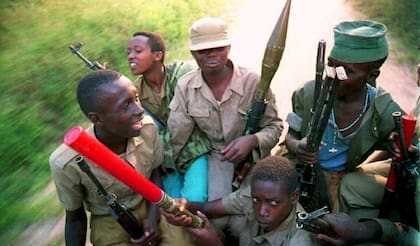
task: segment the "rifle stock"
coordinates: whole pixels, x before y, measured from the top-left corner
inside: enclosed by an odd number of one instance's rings
[[[262,63],[261,77],[257,87],[252,105],[247,114],[247,120],[245,129],[242,135],[249,135],[257,132],[260,121],[264,115],[267,103],[266,95],[270,86],[270,84],[278,68],[284,51],[287,33],[289,15],[291,4],[291,0],[287,0],[272,32],[266,47]],[[233,190],[238,189],[241,183],[248,173],[254,163],[253,157],[249,154],[245,161],[238,163],[235,167],[235,173],[232,185]]]

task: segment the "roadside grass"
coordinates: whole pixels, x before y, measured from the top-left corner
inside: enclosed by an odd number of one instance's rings
[[[387,25],[390,34],[396,42],[392,44],[392,49],[396,50],[397,57],[396,58],[398,62],[408,64],[412,67],[420,62],[420,17],[419,0],[406,0],[402,1],[388,0],[372,0],[368,1],[360,0],[350,0],[351,3],[354,9],[361,12],[370,18],[383,23]]]
[[[48,157],[56,146],[61,143],[64,132],[75,124],[86,126],[87,122],[79,109],[75,100],[74,92],[77,81],[89,70],[75,55],[71,54],[68,45],[83,41],[85,45],[80,52],[93,61],[97,61],[132,78],[128,69],[125,52],[127,42],[133,32],[144,29],[155,31],[162,34],[168,45],[167,62],[177,59],[190,59],[188,48],[188,28],[194,20],[202,16],[211,15],[218,16],[227,9],[235,9],[234,5],[246,1],[242,0],[229,1],[225,0],[162,0],[158,1],[138,0],[115,1],[111,0],[48,1],[44,0],[16,0],[14,1],[0,1],[0,88],[3,94],[0,100],[2,107],[0,111],[0,154],[3,162],[0,166],[0,242],[11,242],[28,226],[37,222],[60,216],[63,211],[57,199],[55,192],[49,193],[44,190],[50,181]],[[369,16],[388,25],[391,32],[398,39],[403,51],[401,61],[413,63],[418,63],[419,11],[414,0],[398,1],[376,0],[369,1],[353,0],[354,7]],[[404,30],[416,30],[409,33]]]
[[[188,48],[188,28],[194,20],[205,15],[220,15],[228,1],[224,0],[187,0],[183,1],[171,0],[152,1],[142,0],[115,1],[111,0],[49,1],[41,0],[0,1],[0,12],[0,89],[4,96],[0,97],[2,108],[0,112],[0,151],[3,162],[0,166],[0,212],[0,242],[10,242],[18,236],[22,230],[35,222],[57,216],[62,212],[55,193],[44,197],[39,194],[50,181],[48,157],[55,147],[61,143],[65,132],[75,124],[87,125],[85,118],[79,111],[74,94],[76,83],[89,70],[67,47],[82,40],[86,46],[80,51],[90,60],[105,63],[107,67],[121,72],[131,78],[126,59],[126,43],[136,30],[151,30],[162,34],[168,45],[167,62],[177,59],[190,59]]]

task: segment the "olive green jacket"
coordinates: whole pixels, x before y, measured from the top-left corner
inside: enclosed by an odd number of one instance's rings
[[[368,157],[378,146],[382,140],[386,139],[391,132],[395,127],[392,113],[396,111],[401,111],[404,115],[404,112],[396,102],[392,98],[390,94],[378,86],[375,98],[375,100],[371,103],[370,108],[365,116],[364,123],[358,131],[356,135],[350,144],[347,163],[346,162],[347,171],[354,171],[356,167]],[[292,101],[293,112],[302,119],[300,134],[300,137],[305,137],[308,130],[307,127],[311,117],[311,108],[313,103],[314,89],[315,81],[309,81],[302,87],[293,92]]]
[[[187,143],[179,154],[177,160],[174,160],[172,147],[169,142],[170,137],[167,125],[167,121],[169,113],[169,104],[173,98],[176,85],[181,77],[196,67],[190,62],[177,61],[169,65],[165,66],[165,73],[166,75],[163,95],[160,95],[153,92],[145,80],[143,76],[139,76],[134,83],[134,84],[138,90],[140,99],[142,104],[149,112],[154,120],[160,123],[159,134],[165,146],[165,158],[161,168],[166,172],[171,173],[176,169],[184,173],[190,165],[192,161],[211,150],[211,146],[210,142],[204,134],[196,126]]]

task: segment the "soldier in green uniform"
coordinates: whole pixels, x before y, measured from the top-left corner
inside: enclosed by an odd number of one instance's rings
[[[383,149],[383,141],[394,130],[393,111],[403,111],[389,94],[380,87],[376,88],[371,85],[379,75],[381,66],[388,56],[388,46],[385,36],[387,29],[385,25],[371,21],[340,22],[334,29],[334,44],[327,64],[332,70],[343,69],[345,76],[338,81],[338,87],[329,119],[322,140],[320,151],[316,152],[307,152],[306,147],[306,135],[311,114],[311,110],[314,96],[314,81],[310,81],[293,93],[292,100],[293,112],[288,115],[289,131],[285,141],[288,151],[307,164],[319,162],[327,182],[333,211],[339,211],[340,207],[348,211],[344,206],[351,206],[351,202],[339,204],[337,191],[342,177],[361,168],[359,164],[387,160],[389,156],[386,151],[374,151]],[[381,169],[384,163],[377,163],[376,168]],[[373,165],[366,165],[365,168],[373,168]],[[386,162],[384,166],[390,166]]]
[[[340,76],[337,93],[326,129],[323,135],[320,151],[316,152],[309,152],[305,150],[306,142],[305,137],[311,113],[311,107],[314,94],[314,82],[309,82],[294,92],[292,99],[293,111],[287,118],[290,128],[286,140],[286,144],[289,151],[307,163],[314,163],[319,162],[327,183],[333,212],[343,212],[348,214],[328,214],[326,218],[332,225],[337,237],[320,236],[320,238],[339,245],[341,240],[347,243],[375,242],[396,244],[400,242],[411,242],[403,235],[414,235],[414,239],[418,233],[407,234],[409,228],[399,223],[394,223],[388,218],[378,219],[378,212],[381,205],[392,156],[389,152],[385,151],[389,137],[395,126],[392,113],[396,111],[404,112],[388,93],[381,88],[371,86],[379,75],[381,66],[388,56],[388,47],[386,36],[387,28],[384,24],[372,21],[345,21],[334,27],[334,44],[327,65],[338,73],[338,67],[344,71]],[[412,140],[417,143],[417,138]]]
[[[133,82],[138,90],[139,96],[143,106],[148,114],[154,119],[159,129],[159,133],[165,145],[165,156],[162,168],[164,172],[163,181],[164,190],[172,197],[186,197],[194,201],[207,201],[207,163],[206,154],[210,149],[210,144],[206,137],[202,135],[199,129],[195,128],[193,133],[191,134],[188,142],[175,160],[169,141],[169,134],[167,125],[167,121],[169,113],[169,104],[172,99],[178,79],[195,67],[192,62],[176,61],[168,65],[165,64],[166,45],[162,37],[157,33],[146,31],[139,31],[134,34],[128,44],[127,53],[129,65],[132,73],[140,76]]]

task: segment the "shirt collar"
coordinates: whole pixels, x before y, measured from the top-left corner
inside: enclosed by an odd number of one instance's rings
[[[233,91],[242,96],[243,94],[244,89],[243,80],[237,79],[241,77],[240,70],[236,64],[234,64],[229,58],[228,63],[229,64],[233,66],[233,73],[231,81],[227,88]],[[201,69],[197,69],[200,75],[199,79],[193,80],[191,83],[191,87],[194,88],[198,88],[202,87],[203,83],[205,83],[204,78],[203,78],[201,73]]]
[[[136,157],[135,155],[137,147],[141,144],[144,143],[144,139],[140,136],[136,136],[138,137],[129,138],[127,141],[127,144],[125,152],[119,156],[121,157],[132,164],[133,165],[135,165],[135,161]],[[94,131],[94,127],[92,126],[85,130],[89,133],[88,134],[96,138]]]
[[[264,241],[268,241],[270,245],[282,245],[285,243],[290,242],[291,238],[293,237],[297,230],[294,224],[295,224],[295,220],[296,216],[297,206],[294,206],[291,211],[287,218],[277,227],[273,230],[262,235],[259,235],[255,237],[253,237],[253,241],[254,241],[259,244],[263,243]]]

